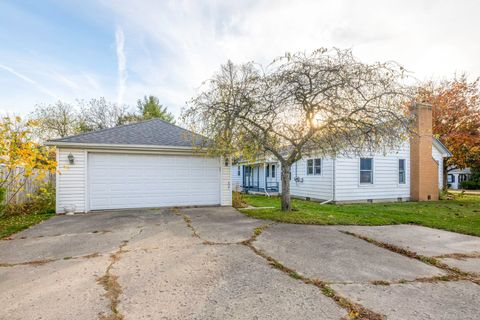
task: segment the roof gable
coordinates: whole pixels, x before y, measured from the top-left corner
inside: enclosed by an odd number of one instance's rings
[[[153,119],[139,122],[85,133],[57,139],[49,140],[48,144],[52,145],[83,144],[126,145],[160,146],[181,147],[190,147],[199,146],[207,139],[203,137],[183,128],[159,119]]]
[[[433,147],[437,148],[437,149],[441,154],[444,158],[451,157],[454,155],[449,151],[447,147],[440,142],[441,141],[436,138],[433,138],[433,144],[432,142]]]

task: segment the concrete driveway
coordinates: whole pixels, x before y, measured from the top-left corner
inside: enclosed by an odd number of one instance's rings
[[[279,224],[247,218],[231,208],[196,208],[106,212],[83,215],[55,217],[0,243],[0,319],[293,319],[337,319],[353,317],[369,319],[477,319],[480,312],[480,238],[415,226],[358,227],[314,226]]]

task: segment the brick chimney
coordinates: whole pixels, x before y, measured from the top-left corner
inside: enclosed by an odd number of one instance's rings
[[[413,132],[410,139],[410,199],[415,201],[439,200],[438,179],[438,163],[433,159],[432,152],[432,106],[424,103],[415,103],[410,108],[411,112],[414,117]]]

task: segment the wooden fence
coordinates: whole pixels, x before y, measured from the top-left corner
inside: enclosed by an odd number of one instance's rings
[[[46,183],[50,183],[55,184],[55,174],[48,173],[38,181],[36,173],[28,177],[23,176],[24,168],[17,168],[9,173],[5,168],[0,167],[0,175],[2,183],[6,178],[7,180],[4,186],[6,189],[6,193],[4,203],[10,199],[10,203],[21,203],[25,202],[29,200],[29,195],[37,192],[38,188]],[[12,177],[16,177],[21,185],[23,185],[19,191],[18,188],[19,184],[13,183]]]

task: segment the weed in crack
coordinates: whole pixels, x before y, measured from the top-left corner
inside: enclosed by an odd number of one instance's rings
[[[452,281],[464,280],[468,280],[473,282],[480,281],[475,274],[470,273],[462,271],[458,268],[449,266],[446,264],[441,262],[435,257],[431,257],[420,255],[415,252],[410,251],[396,246],[391,244],[381,242],[368,237],[363,236],[352,232],[346,231],[340,231],[343,233],[360,239],[380,247],[413,259],[415,259],[443,270],[447,272],[447,276],[441,276],[426,278],[418,278],[413,281],[423,282]]]
[[[332,299],[341,307],[346,310],[350,319],[361,320],[383,320],[385,317],[370,310],[339,295],[329,286],[325,283],[317,279],[310,279],[300,274],[296,271],[285,266],[281,263],[261,250],[257,249],[252,243],[259,234],[255,235],[249,240],[243,242],[244,245],[248,247],[257,255],[265,259],[271,267],[281,271],[296,280],[301,281],[306,284],[313,285],[320,289],[322,294]],[[266,225],[262,231],[267,227]]]
[[[110,308],[111,314],[107,315],[101,314],[100,316],[100,320],[123,320],[124,316],[118,311],[119,298],[122,292],[121,286],[118,282],[118,276],[112,274],[111,270],[116,262],[120,260],[122,254],[126,252],[124,248],[128,243],[128,241],[123,241],[118,250],[110,255],[110,259],[111,261],[106,270],[105,274],[101,277],[97,279],[97,283],[103,286],[104,290],[106,291],[105,296],[110,302]]]
[[[16,263],[0,263],[0,267],[6,267],[25,266],[25,265],[32,266],[40,266],[45,264],[62,260],[66,260],[87,259],[94,258],[102,255],[98,253],[98,252],[87,255],[81,256],[74,256],[76,257],[68,256],[57,259],[52,259],[36,260],[24,262]]]
[[[474,253],[467,253],[469,254],[461,253],[453,253],[436,256],[435,258],[440,259],[444,258],[448,258],[460,260],[464,260],[470,258],[480,258],[480,252],[476,252]]]

